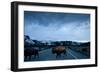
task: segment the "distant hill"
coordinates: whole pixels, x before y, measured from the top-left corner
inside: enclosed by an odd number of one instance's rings
[[[69,41],[65,40],[67,41],[51,41],[53,40],[47,41],[43,41],[35,40],[31,39],[28,35],[24,35],[24,45],[27,46],[48,46],[52,45],[59,46],[60,45],[65,46],[69,45],[68,46],[78,45],[79,46],[89,46],[90,44],[90,42],[86,42],[82,43],[84,42],[79,42]]]

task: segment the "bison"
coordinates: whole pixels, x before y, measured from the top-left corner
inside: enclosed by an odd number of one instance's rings
[[[57,46],[52,48],[52,53],[55,54],[56,52],[56,58],[59,57],[61,57],[62,52],[64,54],[66,54],[66,50],[64,46]]]
[[[34,58],[39,57],[39,52],[38,48],[34,47],[30,47],[32,48],[25,48],[24,51],[24,56],[27,60],[27,57],[30,61],[31,59],[34,54]]]

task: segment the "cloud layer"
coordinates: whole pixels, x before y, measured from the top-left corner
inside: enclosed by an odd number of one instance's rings
[[[42,12],[37,12],[25,11],[24,14],[24,23],[25,27],[24,29],[25,35],[29,35],[32,39],[41,40],[45,40],[60,41],[70,40],[71,41],[90,41],[90,15],[88,14],[83,14],[67,13],[58,13]]]

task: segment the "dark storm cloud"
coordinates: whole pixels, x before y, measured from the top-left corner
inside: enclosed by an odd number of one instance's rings
[[[62,13],[46,12],[37,12],[25,11],[24,14],[24,18],[25,30],[25,34],[29,35],[32,39],[45,40],[69,40],[84,41],[89,41],[90,39],[90,15],[88,14],[81,14],[77,13],[79,14],[73,13]]]
[[[82,22],[88,20],[89,18],[89,14],[82,14],[68,13],[55,13],[51,12],[53,13],[49,12],[37,12],[25,11],[24,15],[25,13],[25,25],[29,25],[33,23],[36,24],[34,23],[39,23],[37,24],[47,26],[52,23],[55,23],[53,24],[58,23],[58,26],[60,23],[60,25],[64,23],[68,23],[78,21],[78,22]]]

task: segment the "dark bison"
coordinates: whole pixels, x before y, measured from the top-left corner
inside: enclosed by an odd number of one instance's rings
[[[38,48],[34,47],[30,47],[32,48],[25,48],[24,51],[24,56],[27,60],[27,58],[30,60],[34,54],[34,58],[39,57],[39,52]]]
[[[64,46],[57,46],[52,48],[52,53],[55,54],[56,54],[56,58],[59,57],[61,57],[61,54],[66,54],[66,50]]]

